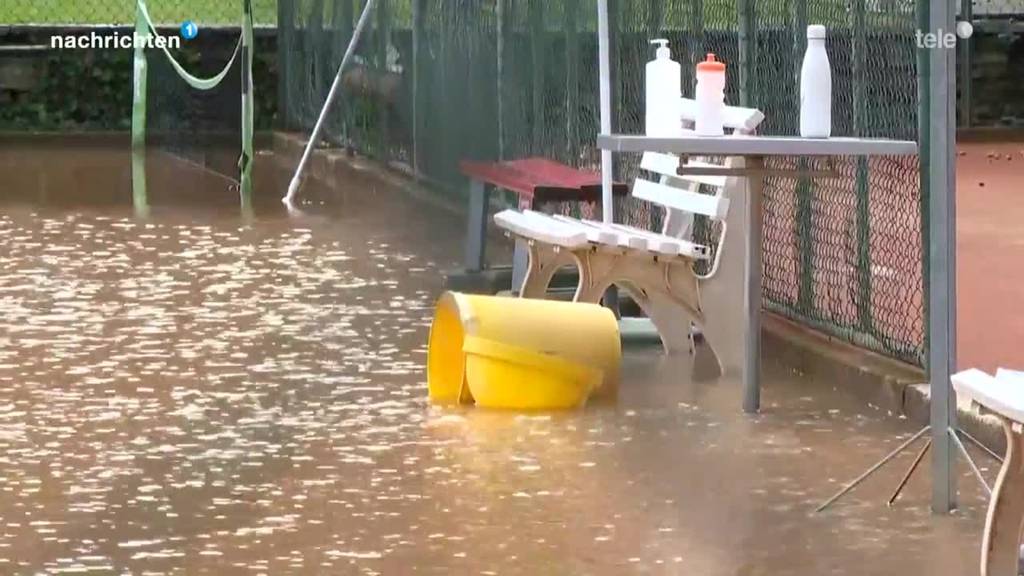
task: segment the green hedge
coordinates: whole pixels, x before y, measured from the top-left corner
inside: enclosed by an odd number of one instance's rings
[[[42,79],[31,92],[0,94],[0,130],[63,131],[96,130],[127,130],[131,125],[133,58],[132,50],[49,50],[39,56],[35,65],[45,67]],[[277,77],[276,38],[261,36],[256,39],[254,71],[257,129],[269,129],[274,125],[277,108]],[[49,38],[23,38],[26,43],[47,43]],[[194,61],[195,55],[184,59]]]

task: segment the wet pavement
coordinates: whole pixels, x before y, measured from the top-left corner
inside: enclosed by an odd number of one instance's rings
[[[174,201],[175,181],[150,183],[157,199],[148,218],[137,218],[125,203],[89,204],[92,180],[78,181],[73,203],[38,203],[38,190],[11,189],[33,181],[27,174],[8,174],[0,189],[0,218],[0,574],[380,574],[667,575],[976,574],[984,500],[967,472],[961,479],[963,511],[951,517],[933,518],[928,511],[928,470],[918,474],[893,509],[883,503],[913,455],[909,453],[827,513],[811,514],[816,505],[915,430],[912,425],[858,404],[850,395],[768,365],[762,416],[743,415],[738,383],[689,377],[707,358],[665,358],[652,348],[628,349],[619,403],[570,413],[528,415],[429,406],[423,369],[432,304],[442,287],[442,272],[459,260],[462,219],[408,197],[363,173],[344,183],[343,200],[290,216],[271,201],[242,217],[220,183],[189,194],[189,202]],[[258,172],[265,198],[282,183],[279,173]],[[115,179],[96,193],[124,199],[123,180]],[[72,153],[51,150],[51,166],[75,164]],[[0,167],[16,172],[11,151],[0,150]],[[116,172],[123,160],[106,158]]]

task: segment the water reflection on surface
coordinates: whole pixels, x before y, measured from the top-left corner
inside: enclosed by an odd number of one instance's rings
[[[877,416],[838,393],[775,370],[767,376],[765,415],[741,415],[735,382],[689,382],[690,358],[665,359],[649,348],[629,351],[620,403],[575,413],[526,415],[431,407],[424,398],[424,348],[433,300],[441,288],[440,271],[457,260],[462,222],[384,187],[359,181],[361,195],[342,212],[290,216],[272,211],[249,219],[199,206],[155,209],[150,219],[135,219],[126,207],[66,209],[8,205],[0,219],[0,573],[265,574],[738,574],[974,574],[983,502],[968,477],[963,480],[965,513],[938,520],[928,514],[926,474],[918,477],[894,510],[882,502],[904,466],[898,465],[826,514],[811,515],[814,506],[889,448],[911,426]]]

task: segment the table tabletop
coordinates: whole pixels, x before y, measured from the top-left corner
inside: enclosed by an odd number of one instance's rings
[[[911,141],[863,138],[839,138],[817,139],[788,136],[764,136],[736,135],[705,137],[693,135],[686,135],[678,137],[649,137],[641,135],[603,134],[598,136],[597,145],[601,149],[617,152],[654,152],[716,156],[864,156],[887,155],[913,155],[918,153],[918,143]]]

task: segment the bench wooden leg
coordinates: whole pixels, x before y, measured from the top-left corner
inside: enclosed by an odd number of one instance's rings
[[[550,285],[556,272],[564,266],[577,266],[576,258],[570,251],[557,249],[551,246],[537,243],[528,243],[518,238],[516,243],[521,242],[526,243],[527,259],[526,273],[520,284],[512,286],[514,290],[518,289],[520,297],[542,299],[546,297]]]
[[[476,272],[483,270],[486,264],[487,216],[489,201],[489,186],[478,180],[470,180],[468,220],[465,253],[465,260],[464,264],[467,271]]]
[[[1012,423],[1004,419],[1002,423],[1007,441],[1007,453],[995,484],[987,515],[985,531],[983,535],[981,563],[981,576],[1015,576],[1018,572],[1018,566],[1021,540],[1024,535],[1024,436],[1014,431]]]
[[[637,303],[657,328],[666,352],[670,354],[693,352],[690,328],[690,321],[700,321],[701,314],[697,306],[698,298],[697,281],[689,261],[670,259],[660,261],[649,255],[593,251],[580,255],[580,284],[575,301],[598,303],[610,285],[620,285],[628,290]]]

